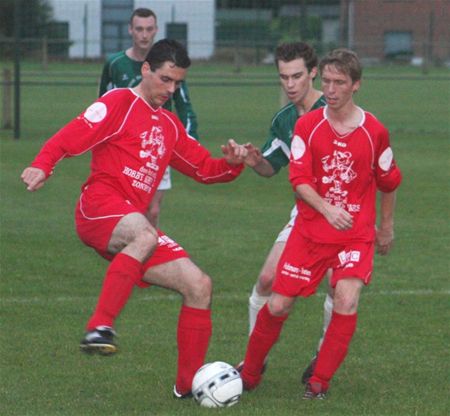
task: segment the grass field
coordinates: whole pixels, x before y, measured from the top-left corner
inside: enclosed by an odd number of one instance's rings
[[[95,86],[63,87],[30,85],[23,88],[22,139],[14,142],[11,131],[1,131],[1,240],[0,415],[199,415],[216,414],[239,415],[450,415],[449,396],[449,295],[449,73],[441,79],[403,80],[368,78],[356,101],[379,117],[391,131],[393,148],[405,178],[399,193],[396,220],[396,246],[389,257],[376,259],[373,283],[363,291],[359,315],[359,326],[346,361],[334,377],[328,401],[302,402],[299,375],[312,355],[320,332],[324,286],[316,296],[299,301],[270,357],[270,363],[263,382],[256,391],[245,394],[235,408],[219,410],[201,409],[192,401],[176,401],[170,396],[176,369],[175,333],[180,300],[175,294],[156,288],[136,291],[117,323],[121,352],[109,358],[84,356],[77,349],[86,321],[96,301],[106,263],[78,241],[73,228],[73,210],[80,186],[89,171],[89,156],[62,161],[48,185],[34,195],[26,192],[19,179],[22,169],[32,160],[43,141],[95,99]],[[175,173],[173,177],[174,188],[166,195],[160,227],[189,251],[194,261],[214,279],[213,321],[214,329],[207,360],[241,361],[247,341],[247,298],[273,239],[287,220],[293,202],[286,171],[267,181],[248,170],[233,184],[205,187]],[[272,116],[280,103],[277,83],[254,86],[249,84],[227,86],[227,78],[218,79],[215,87],[202,85],[203,78],[193,72],[191,97],[199,117],[202,142],[218,156],[220,144],[230,137],[262,145]],[[253,70],[270,78],[274,68]],[[211,73],[224,69],[210,68]]]

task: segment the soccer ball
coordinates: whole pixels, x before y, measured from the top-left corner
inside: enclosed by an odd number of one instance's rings
[[[205,407],[230,407],[238,402],[243,391],[243,384],[239,373],[232,365],[217,360],[216,362],[208,363],[202,366],[196,373],[193,379],[192,388],[193,395],[196,402]]]

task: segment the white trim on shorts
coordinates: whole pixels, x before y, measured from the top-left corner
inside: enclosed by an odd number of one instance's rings
[[[298,211],[297,212],[297,207],[295,204],[292,210],[291,210],[289,223],[288,222],[278,235],[275,241],[275,243],[286,243],[293,227]]]
[[[164,173],[160,183],[158,186],[157,190],[163,191],[168,190],[172,188],[171,179],[171,175],[170,168],[169,165]]]

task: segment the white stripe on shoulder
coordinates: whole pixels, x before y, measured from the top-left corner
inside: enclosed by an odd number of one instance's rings
[[[263,157],[266,157],[270,155],[277,150],[281,148],[281,149],[285,155],[289,158],[290,158],[290,149],[288,145],[283,141],[278,138],[277,138],[272,141],[272,142],[270,147],[264,152],[262,153]]]
[[[161,111],[161,113],[164,117],[168,119],[173,126],[176,132],[176,141],[178,141],[179,137],[179,132],[178,128],[176,124],[172,119],[165,111]],[[189,137],[191,137],[190,135]]]
[[[308,138],[308,145],[310,145],[314,134],[319,127],[326,121],[327,121],[325,109],[327,107],[323,107],[322,118],[319,123],[316,124],[316,125],[310,134]]]

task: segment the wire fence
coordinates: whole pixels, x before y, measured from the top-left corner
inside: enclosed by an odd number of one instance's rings
[[[313,45],[320,56],[337,47],[350,47],[357,52],[366,67],[392,65],[402,67],[401,72],[395,69],[384,73],[365,74],[365,78],[431,80],[450,76],[450,46],[450,36],[442,36],[448,23],[445,13],[423,14],[425,21],[421,32],[414,32],[418,25],[417,20],[409,33],[406,29],[404,15],[398,15],[398,32],[395,25],[392,30],[383,36],[367,35],[358,38],[350,29],[345,36],[344,26],[349,29],[348,19],[343,19],[343,9],[339,7],[339,1],[330,1],[320,7],[306,7],[299,10],[298,5],[283,9],[217,9],[215,0],[25,0],[0,3],[0,42],[2,105],[2,128],[10,128],[15,121],[15,136],[20,136],[20,87],[97,87],[101,64],[108,54],[124,49],[131,45],[128,29],[128,19],[134,7],[151,7],[158,16],[159,33],[156,38],[173,37],[185,43],[196,67],[205,64],[225,67],[220,74],[196,71],[190,73],[190,85],[214,87],[221,85],[232,87],[276,85],[277,79],[266,73],[248,72],[244,69],[249,66],[258,67],[274,64],[274,49],[282,41],[304,40]],[[414,72],[403,71],[405,67],[415,67]],[[438,75],[431,68],[444,68]],[[75,69],[67,70],[72,64]]]

